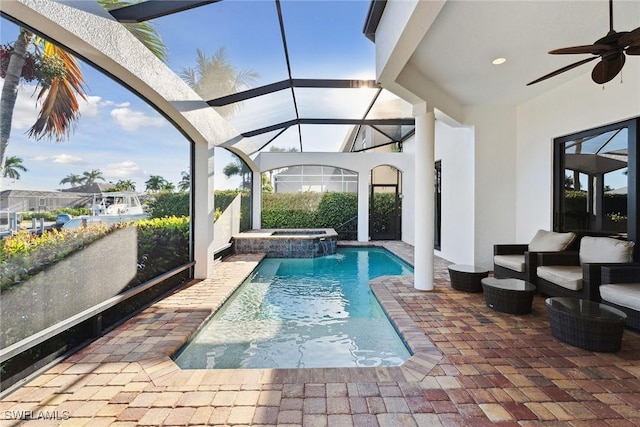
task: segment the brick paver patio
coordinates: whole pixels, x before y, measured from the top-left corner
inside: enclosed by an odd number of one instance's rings
[[[259,263],[260,255],[235,256],[217,265],[215,277],[196,282],[152,306],[0,401],[3,427],[25,423],[15,418],[32,418],[34,426],[161,426],[207,425],[352,426],[415,426],[500,425],[615,426],[640,425],[640,333],[626,329],[620,352],[614,354],[589,352],[560,342],[551,335],[543,299],[536,295],[531,314],[519,316],[498,313],[486,307],[482,294],[470,294],[451,289],[444,260],[436,259],[436,288],[433,293],[414,290],[411,278],[384,277],[374,281],[371,286],[415,354],[402,367],[378,368],[273,369],[239,370],[180,370],[170,358],[209,315]],[[383,244],[412,263],[413,248],[398,241]]]

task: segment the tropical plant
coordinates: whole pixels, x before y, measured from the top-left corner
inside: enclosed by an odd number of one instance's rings
[[[191,182],[190,173],[182,170],[181,175],[181,179],[177,187],[180,192],[184,192],[189,191],[191,186]]]
[[[195,68],[187,67],[182,68],[179,75],[193,90],[205,100],[209,100],[239,92],[247,89],[254,80],[260,77],[259,74],[250,70],[239,70],[233,65],[228,57],[225,47],[220,47],[211,57],[207,57],[207,55],[199,49],[197,51],[197,60]],[[216,108],[217,112],[224,117],[229,117],[238,111],[241,103],[237,102],[232,104]]]
[[[93,184],[95,181],[100,180],[105,181],[105,177],[104,179],[103,174],[99,169],[92,169],[91,171],[87,171],[83,172],[82,177],[82,184],[87,185]]]
[[[262,190],[263,192],[272,193],[273,191],[273,186],[271,182],[270,178],[267,174],[263,173],[262,175],[261,173],[262,183]]]
[[[19,171],[26,172],[29,170],[23,165],[23,159],[15,156],[11,156],[6,158],[4,165],[2,176],[8,178],[19,180],[21,175],[20,175]]]
[[[162,218],[172,216],[176,216],[180,217],[184,216],[188,217],[190,214],[190,197],[188,192],[180,192],[176,193],[159,191],[150,198],[147,202],[146,211],[150,218]]]
[[[168,181],[161,176],[157,175],[151,175],[149,179],[145,183],[147,191],[153,192],[157,192],[166,189],[167,184],[169,184]]]
[[[69,184],[73,187],[77,185],[79,185],[83,183],[83,177],[82,175],[74,174],[73,173],[68,175],[60,181],[60,185]]]
[[[115,183],[113,188],[109,191],[136,191],[136,186],[135,184],[132,180],[128,179],[126,180],[119,180]]]
[[[166,63],[168,60],[168,51],[166,47],[163,43],[160,35],[154,26],[153,21],[149,20],[150,21],[131,23],[122,23],[123,26],[130,32],[146,47],[157,57]],[[100,5],[108,11],[128,6],[139,3],[141,0],[132,1],[110,0],[96,0]]]
[[[35,35],[25,28],[20,28],[16,41],[10,45],[0,47],[0,77],[4,78],[0,103],[0,168],[4,163],[6,151],[9,144],[14,109],[21,80],[28,82],[37,81],[37,98],[40,108],[37,120],[27,132],[28,137],[39,140],[45,137],[60,142],[67,138],[80,116],[78,97],[85,99],[83,75],[75,58],[70,54],[54,44]],[[164,61],[167,56],[167,51],[152,23],[149,21],[142,23],[123,24],[136,37],[156,55]],[[107,10],[129,5],[134,3],[115,0],[97,0]]]
[[[251,184],[249,177],[251,171],[245,163],[241,159],[236,157],[234,161],[226,165],[223,169],[223,173],[227,178],[231,178],[233,176],[240,176],[242,180],[241,187],[245,189],[249,189]]]

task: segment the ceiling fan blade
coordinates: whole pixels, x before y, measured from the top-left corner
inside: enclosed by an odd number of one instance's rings
[[[640,55],[640,42],[637,43],[639,44],[635,44],[628,47],[625,52],[629,55]]]
[[[607,45],[603,44],[593,44],[591,45],[577,46],[557,49],[550,51],[549,54],[590,54],[599,55],[609,50],[611,47]]]
[[[618,41],[618,45],[621,46],[626,46],[631,45],[636,43],[634,42],[640,41],[640,27],[639,27],[634,30],[622,36]]]
[[[532,85],[539,82],[555,76],[574,68],[589,62],[598,58],[600,58],[596,56],[588,58],[569,65],[559,69],[555,71],[537,79],[527,84],[527,86]]]
[[[611,59],[604,59],[597,64],[594,68],[592,72],[592,77],[593,81],[599,84],[603,84],[611,80],[620,72],[624,65],[625,61],[625,57],[624,53],[619,53],[621,54]]]

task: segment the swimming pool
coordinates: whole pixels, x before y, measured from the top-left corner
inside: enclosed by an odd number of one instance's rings
[[[184,369],[282,368],[398,366],[405,362],[411,355],[370,290],[368,280],[385,275],[413,275],[412,268],[382,248],[339,248],[337,254],[325,257],[296,259],[270,258],[263,260],[254,273],[179,352],[174,359],[177,365]]]

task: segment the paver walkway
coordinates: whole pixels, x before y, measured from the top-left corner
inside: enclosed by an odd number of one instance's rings
[[[532,314],[519,316],[498,313],[485,306],[482,294],[470,294],[451,289],[444,260],[436,259],[435,292],[415,291],[409,278],[382,277],[371,286],[416,353],[403,367],[376,368],[216,370],[180,370],[169,358],[209,315],[258,264],[260,255],[235,256],[217,266],[215,277],[196,282],[156,304],[0,401],[0,422],[8,427],[25,423],[15,418],[32,418],[28,425],[97,426],[263,425],[298,426],[415,426],[500,425],[615,426],[640,425],[640,334],[626,329],[620,353],[611,354],[590,352],[561,343],[551,335],[543,299],[535,296]],[[390,241],[385,246],[412,262],[412,246]]]

